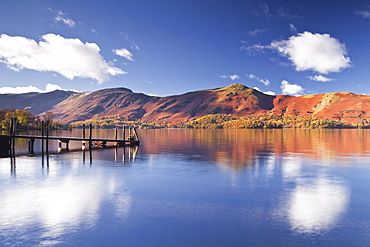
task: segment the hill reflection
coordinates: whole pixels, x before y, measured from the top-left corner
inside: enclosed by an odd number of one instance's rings
[[[261,159],[268,159],[272,156],[283,156],[288,153],[293,154],[306,155],[315,160],[319,160],[323,163],[330,162],[348,157],[360,157],[369,156],[370,152],[370,130],[358,129],[287,129],[238,129],[216,130],[208,130],[158,129],[156,130],[141,130],[140,133],[142,144],[140,148],[140,153],[151,154],[169,153],[190,154],[203,156],[204,158],[216,161],[220,164],[229,168],[238,169],[256,164]]]

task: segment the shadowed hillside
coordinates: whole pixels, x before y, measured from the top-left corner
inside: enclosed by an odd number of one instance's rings
[[[0,94],[0,108],[4,108],[7,107],[13,109],[26,109],[32,113],[36,115],[49,110],[55,105],[65,100],[72,95],[76,93],[69,91],[54,90],[56,91],[44,93],[38,93],[12,94]]]

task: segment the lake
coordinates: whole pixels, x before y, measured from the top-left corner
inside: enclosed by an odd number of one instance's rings
[[[358,129],[331,130],[287,129],[265,130],[223,130],[157,129],[153,130],[138,130],[141,142],[140,147],[98,149],[57,153],[57,143],[52,142],[49,156],[33,155],[21,155],[27,152],[27,141],[18,139],[16,145],[18,155],[15,160],[0,157],[0,246],[263,246],[370,246],[370,130]],[[109,138],[114,136],[114,130],[94,130],[93,136]],[[81,130],[53,132],[52,135],[81,137]],[[70,149],[81,149],[81,143],[74,143]],[[40,143],[36,140],[35,153],[40,153]]]

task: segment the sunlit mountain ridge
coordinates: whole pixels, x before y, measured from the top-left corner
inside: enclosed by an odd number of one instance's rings
[[[266,94],[240,84],[233,84],[223,88],[195,91],[182,94],[164,97],[151,96],[141,93],[136,93],[126,88],[112,88],[89,92],[73,92],[57,91],[46,93],[34,93],[13,95],[9,94],[0,95],[0,108],[6,107],[30,110],[34,114],[40,114],[47,111],[53,112],[55,121],[66,122],[72,122],[111,116],[117,116],[160,124],[176,124],[183,123],[212,114],[227,114],[237,116],[245,116],[261,114],[289,115],[320,118],[342,121],[351,123],[370,120],[370,96],[343,92],[306,95],[300,96],[278,95],[274,96]]]

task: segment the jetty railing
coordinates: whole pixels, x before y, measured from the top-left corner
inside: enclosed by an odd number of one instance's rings
[[[139,145],[140,141],[136,129],[133,127],[128,127],[128,131],[126,134],[126,129],[124,126],[122,133],[122,139],[118,138],[118,127],[115,127],[115,134],[113,139],[105,138],[93,138],[92,131],[92,124],[89,125],[89,134],[86,138],[86,127],[87,126],[83,125],[82,132],[82,137],[72,137],[50,136],[49,133],[49,128],[50,124],[47,120],[46,127],[44,122],[41,123],[41,136],[33,135],[16,135],[16,127],[17,121],[15,117],[11,122],[9,132],[9,134],[5,135],[0,135],[0,157],[14,157],[15,153],[15,138],[24,139],[28,139],[28,150],[30,154],[34,154],[34,146],[35,140],[41,140],[42,152],[44,154],[44,141],[46,142],[45,147],[47,154],[49,151],[49,140],[57,140],[59,145],[59,149],[62,150],[63,148],[63,144],[65,144],[65,150],[69,150],[69,143],[73,141],[78,141],[82,143],[82,150],[86,149],[88,146],[89,150],[95,146],[103,147],[107,147],[108,143],[112,146],[132,146]]]

